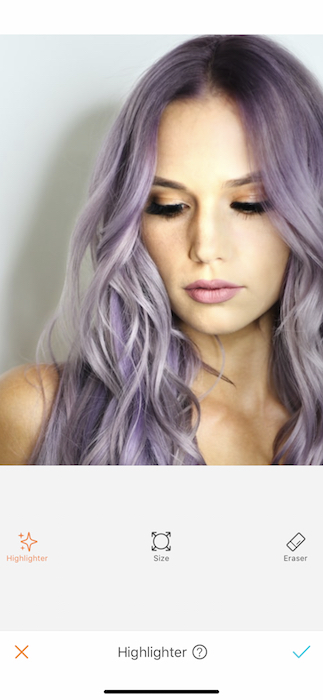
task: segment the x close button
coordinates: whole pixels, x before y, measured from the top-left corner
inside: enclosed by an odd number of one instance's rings
[[[28,659],[28,656],[24,653],[26,649],[27,649],[29,645],[27,645],[23,650],[19,650],[21,649],[16,645],[15,644],[16,650],[17,648],[19,652],[15,658],[18,658],[22,653],[24,657]]]

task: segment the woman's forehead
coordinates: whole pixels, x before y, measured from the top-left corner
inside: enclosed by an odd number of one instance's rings
[[[158,135],[156,177],[177,181],[186,186],[190,186],[186,180],[194,182],[200,179],[212,181],[214,179],[223,182],[249,178],[255,180],[251,175],[253,170],[244,130],[235,104],[223,96],[208,95],[204,97],[173,102],[164,111],[160,124]]]

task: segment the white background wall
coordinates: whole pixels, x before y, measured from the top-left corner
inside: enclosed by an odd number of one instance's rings
[[[84,201],[93,163],[103,137],[130,88],[145,69],[168,50],[192,35],[35,35],[0,36],[0,93],[1,97],[0,140],[0,372],[20,363],[32,361],[39,333],[58,301],[64,277],[67,247],[71,231]],[[270,35],[297,55],[318,77],[323,85],[323,35]]]

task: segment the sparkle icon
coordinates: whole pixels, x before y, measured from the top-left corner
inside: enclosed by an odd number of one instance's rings
[[[27,536],[23,541],[21,538],[21,543],[26,545],[29,552],[30,552],[31,548],[32,545],[38,542],[36,541],[38,540],[33,540],[31,537],[30,533],[29,531]],[[23,550],[23,547],[22,548]]]

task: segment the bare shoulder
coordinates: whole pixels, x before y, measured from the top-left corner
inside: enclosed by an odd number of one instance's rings
[[[38,436],[45,410],[49,414],[58,387],[59,377],[55,365],[23,365],[7,372],[0,377],[0,464],[26,464],[33,449]]]

